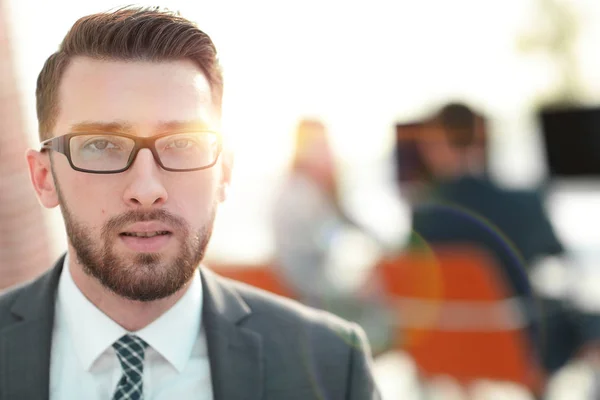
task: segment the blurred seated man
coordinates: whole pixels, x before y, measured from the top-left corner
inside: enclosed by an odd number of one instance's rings
[[[431,122],[430,128],[418,142],[423,160],[433,177],[426,191],[421,191],[419,201],[414,202],[412,226],[414,234],[412,245],[469,244],[486,250],[496,259],[507,281],[521,301],[525,317],[529,318],[532,343],[544,356],[544,364],[548,370],[556,370],[572,356],[574,348],[573,341],[566,332],[558,332],[550,326],[559,327],[567,316],[562,303],[548,300],[542,304],[535,299],[528,277],[528,270],[535,264],[544,258],[564,255],[564,248],[557,237],[546,213],[539,193],[532,191],[511,191],[498,187],[486,176],[485,129],[483,119],[463,104],[451,104],[442,108]],[[544,306],[553,319],[544,318],[543,335],[539,332],[540,304]]]

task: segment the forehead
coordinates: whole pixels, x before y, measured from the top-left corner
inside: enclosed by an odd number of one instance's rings
[[[138,128],[142,131],[164,121],[201,121],[208,126],[215,126],[219,124],[217,109],[213,103],[210,86],[204,74],[193,62],[187,60],[163,62],[137,61],[105,61],[81,57],[76,57],[71,61],[62,78],[59,90],[59,112],[57,116],[56,135],[67,133],[71,126],[84,122],[103,122],[124,121]]]

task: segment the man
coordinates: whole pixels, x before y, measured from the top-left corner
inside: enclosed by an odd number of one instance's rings
[[[531,341],[541,358],[542,364],[549,373],[553,373],[568,362],[576,353],[580,347],[591,344],[593,349],[597,347],[600,323],[598,316],[577,309],[563,299],[551,298],[531,287],[529,276],[531,271],[550,262],[568,265],[567,252],[560,241],[545,210],[542,197],[538,192],[509,190],[499,187],[490,180],[486,172],[486,135],[483,119],[464,104],[454,103],[442,108],[433,120],[428,139],[420,142],[421,153],[434,182],[430,191],[421,197],[422,202],[413,208],[412,225],[417,247],[424,242],[431,245],[469,244],[486,250],[493,256],[514,293],[521,298],[524,311],[530,322],[529,330]]]
[[[39,75],[36,96],[42,151],[27,151],[31,180],[40,201],[46,208],[61,206],[68,238],[68,253],[43,277],[0,298],[0,400],[17,399],[306,399],[369,399],[377,397],[370,370],[369,349],[358,326],[241,284],[223,279],[199,266],[209,240],[218,204],[225,199],[232,166],[220,133],[222,78],[212,40],[191,22],[175,14],[152,8],[127,8],[80,18],[68,33],[57,52],[48,59]]]
[[[509,191],[494,184],[487,175],[486,133],[483,119],[464,104],[452,103],[442,108],[434,118],[426,138],[419,143],[424,162],[432,176],[431,189],[425,192],[413,211],[413,230],[428,242],[438,244],[462,242],[474,244],[487,250],[498,260],[515,291],[522,296],[529,296],[531,291],[525,268],[533,264],[537,258],[563,253],[563,249],[544,210],[540,196],[534,191]]]

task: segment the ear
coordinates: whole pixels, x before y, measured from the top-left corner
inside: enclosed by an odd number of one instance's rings
[[[29,175],[38,199],[43,206],[47,208],[53,208],[60,204],[55,184],[51,170],[50,157],[49,153],[43,153],[29,148],[26,153],[26,157],[29,168]]]
[[[224,202],[227,198],[231,179],[233,164],[233,151],[230,149],[224,149],[221,155],[222,158],[221,165],[222,170],[218,196],[220,202]]]

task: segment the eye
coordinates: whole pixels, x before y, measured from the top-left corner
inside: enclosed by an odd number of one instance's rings
[[[175,154],[183,155],[185,154],[190,156],[213,151],[217,143],[215,135],[203,132],[192,132],[188,133],[177,134],[165,136],[155,143],[159,152],[169,152]]]
[[[115,143],[106,139],[95,139],[85,144],[85,148],[87,148],[93,150],[98,150],[117,149],[120,147]]]
[[[204,145],[203,141],[201,138],[190,136],[185,137],[177,137],[171,138],[168,142],[165,147],[167,149],[180,150],[200,148]]]
[[[101,150],[106,149],[107,145],[108,147],[109,142],[105,140],[98,140],[90,144],[90,146],[94,147],[97,149]]]
[[[181,149],[188,147],[191,144],[189,139],[177,139],[172,142],[172,143],[176,148]]]

